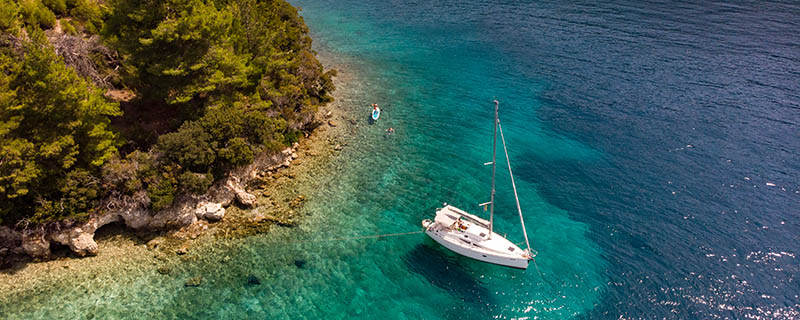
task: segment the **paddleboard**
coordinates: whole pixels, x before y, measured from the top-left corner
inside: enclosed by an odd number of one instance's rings
[[[372,118],[373,120],[377,120],[379,118],[380,114],[380,109],[376,110],[373,110],[372,113]]]

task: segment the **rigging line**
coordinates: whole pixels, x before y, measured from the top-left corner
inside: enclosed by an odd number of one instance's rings
[[[511,178],[512,186],[519,214],[525,240],[529,253],[531,253],[531,246],[530,246],[525,226],[523,218],[519,200],[517,191],[512,171],[505,141],[501,125],[499,119],[497,124],[500,132],[501,138],[502,143],[508,166],[510,178]]]
[[[381,234],[350,237],[334,238],[327,239],[305,240],[288,241],[285,243],[303,243],[324,242],[341,241],[354,240],[367,239],[389,237],[416,234],[424,232],[423,229],[419,231],[401,233]]]
[[[534,263],[536,269],[541,278],[544,279],[544,277],[539,268],[537,263],[536,262],[535,258],[532,257],[531,259]]]

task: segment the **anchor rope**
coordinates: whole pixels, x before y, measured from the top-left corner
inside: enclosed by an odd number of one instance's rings
[[[534,263],[535,269],[536,267],[537,272],[540,276],[541,278],[545,278],[544,277],[538,266],[538,264],[536,262],[535,258],[532,257],[531,259]]]
[[[419,231],[408,232],[400,233],[378,234],[374,235],[367,235],[351,237],[332,238],[326,239],[299,240],[293,241],[289,241],[286,243],[307,243],[322,242],[343,241],[369,239],[388,237],[401,236],[415,234],[419,234],[425,231],[421,230]]]

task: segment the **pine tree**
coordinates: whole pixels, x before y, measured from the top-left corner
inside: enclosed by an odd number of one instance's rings
[[[27,30],[31,40],[23,41],[20,52],[6,45],[0,52],[0,159],[0,218],[14,220],[28,216],[33,222],[86,214],[98,196],[99,185],[96,176],[103,163],[116,154],[117,140],[110,128],[110,117],[121,115],[118,105],[107,101],[100,91],[65,65],[53,51],[41,30],[31,28]]]

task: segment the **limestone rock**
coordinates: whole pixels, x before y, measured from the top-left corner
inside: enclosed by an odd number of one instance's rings
[[[78,255],[82,256],[98,254],[98,246],[93,238],[96,230],[110,223],[121,221],[130,229],[139,230],[151,230],[180,228],[197,223],[198,218],[210,221],[217,221],[223,218],[226,212],[224,208],[230,205],[232,201],[236,201],[247,207],[255,207],[257,198],[244,187],[266,170],[271,172],[290,165],[292,161],[299,158],[299,143],[293,143],[291,147],[276,153],[260,153],[251,164],[233,170],[223,179],[217,182],[204,195],[184,195],[176,198],[172,206],[154,213],[149,208],[151,200],[145,190],[139,190],[132,195],[106,199],[101,205],[103,213],[91,216],[88,222],[75,224],[67,228],[46,232],[29,230],[24,232],[5,227],[0,227],[0,248],[5,255],[16,254],[26,254],[39,259],[51,256],[50,246],[51,242],[67,246]],[[269,221],[284,226],[294,226],[294,221],[285,218],[279,219],[274,217]],[[302,206],[303,199],[296,199],[291,207],[298,208]],[[155,249],[158,243],[148,243],[148,248]],[[336,126],[332,119],[328,118],[330,125]],[[336,149],[341,150],[346,143]],[[293,175],[286,173],[289,178]]]
[[[152,219],[152,215],[147,209],[139,207],[132,208],[127,208],[118,214],[125,223],[127,227],[137,230],[142,229],[150,225]]]
[[[251,207],[255,206],[256,202],[256,197],[245,190],[242,186],[237,183],[229,182],[228,187],[234,192],[236,200],[241,204],[247,207]]]
[[[68,229],[60,232],[56,232],[51,234],[48,236],[50,240],[65,246],[69,246],[70,240],[70,229]]]
[[[76,228],[71,232],[69,246],[72,251],[80,256],[92,255],[96,255],[98,252],[98,247],[97,243],[93,239],[95,233],[83,232],[81,228]]]
[[[211,221],[218,221],[222,219],[225,214],[225,210],[220,203],[206,202],[204,201],[199,203],[195,212],[197,218],[205,219]]]
[[[208,193],[209,197],[208,197],[211,202],[220,203],[222,207],[226,207],[230,205],[233,200],[235,199],[235,195],[233,191],[224,184],[220,183],[219,185],[216,185],[210,189]]]
[[[25,253],[35,258],[43,258],[49,256],[51,252],[50,249],[50,242],[41,234],[34,233],[27,235],[22,238],[22,247]]]

